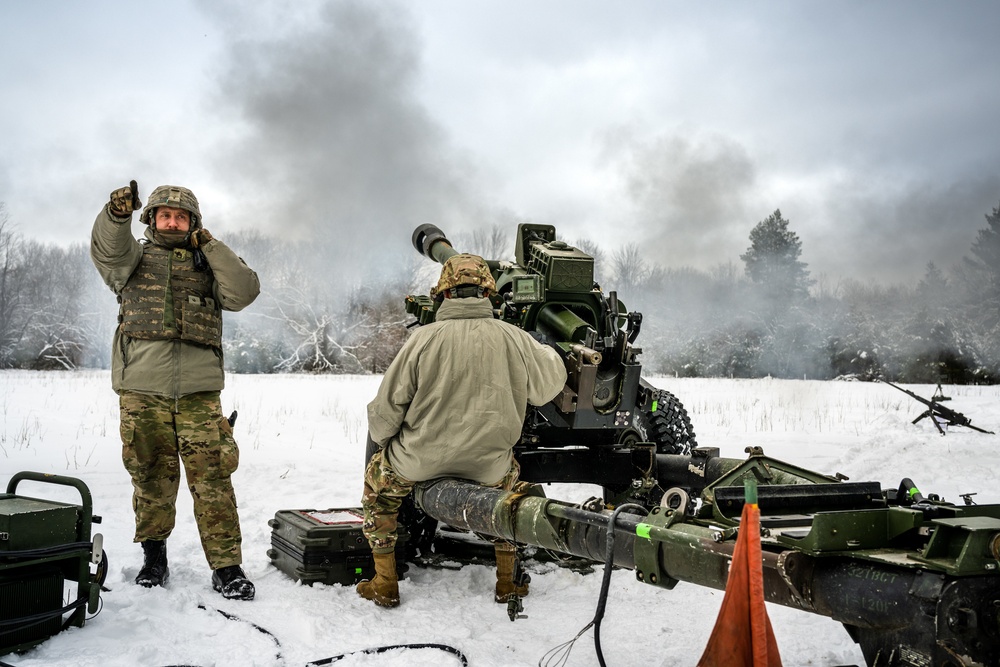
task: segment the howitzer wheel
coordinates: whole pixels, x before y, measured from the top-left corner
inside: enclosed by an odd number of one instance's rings
[[[687,412],[680,400],[670,392],[654,388],[643,381],[641,385],[639,399],[632,420],[632,428],[623,433],[620,443],[650,442],[656,444],[656,453],[684,455],[690,454],[692,448],[697,447],[695,433]]]

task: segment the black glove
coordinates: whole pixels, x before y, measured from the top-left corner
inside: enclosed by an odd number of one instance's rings
[[[131,216],[132,212],[141,208],[142,204],[139,198],[137,182],[133,179],[127,187],[120,188],[112,192],[110,196],[109,208],[109,212],[116,217],[127,217]]]

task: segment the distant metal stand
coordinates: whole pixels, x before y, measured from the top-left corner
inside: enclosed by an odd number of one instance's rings
[[[948,401],[952,398],[943,394],[942,385],[939,383],[936,388],[935,392],[932,396],[930,400],[936,402]]]
[[[949,396],[944,396],[940,383],[932,399],[926,399],[912,392],[885,380],[879,380],[905,393],[929,408],[913,420],[914,424],[925,418],[929,417],[941,435],[945,435],[947,426],[963,426],[982,433],[990,434],[994,433],[972,425],[970,419],[961,413],[940,405],[939,401],[951,400]]]

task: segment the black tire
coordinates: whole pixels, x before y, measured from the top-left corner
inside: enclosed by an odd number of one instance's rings
[[[631,445],[640,442],[654,442],[657,454],[689,454],[692,448],[697,446],[695,434],[686,410],[678,398],[669,392],[655,388],[642,381],[630,427],[620,434],[618,440],[618,444]]]
[[[635,416],[636,428],[645,431],[646,442],[655,442],[657,453],[687,455],[697,446],[695,434],[688,413],[679,399],[668,391],[650,388],[646,390],[648,398],[644,406],[639,408]]]
[[[409,536],[404,547],[405,560],[413,561],[418,554],[426,555],[430,553],[437,526],[437,520],[429,516],[417,507],[412,493],[403,499],[398,515],[398,523],[405,529]],[[366,469],[371,459],[379,449],[377,445],[368,434],[366,443],[365,462]]]

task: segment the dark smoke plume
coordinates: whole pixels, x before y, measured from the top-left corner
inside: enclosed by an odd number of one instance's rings
[[[351,281],[364,272],[397,270],[411,261],[410,234],[418,224],[431,221],[446,229],[467,228],[477,215],[469,167],[416,97],[421,47],[408,13],[399,4],[348,2],[324,2],[308,16],[274,17],[276,29],[264,36],[231,36],[226,69],[220,80],[219,111],[236,118],[229,143],[219,154],[220,177],[238,183],[240,215],[270,235],[301,241],[317,253],[313,269],[333,280]],[[281,22],[292,20],[298,22],[293,30]]]

